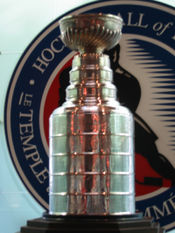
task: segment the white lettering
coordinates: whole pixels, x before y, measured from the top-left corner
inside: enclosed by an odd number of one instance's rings
[[[24,94],[24,92],[22,92],[19,99],[19,104],[18,102],[19,105],[23,104],[23,106],[28,106],[29,108],[32,104],[32,101],[33,95],[25,93],[27,94]]]
[[[37,69],[42,73],[44,73],[45,70],[49,64],[50,63],[45,63],[47,62],[43,61],[39,56],[36,61],[36,63],[35,63],[31,66]]]
[[[156,35],[161,36],[166,30],[172,26],[173,26],[173,22],[169,22],[166,24],[165,25],[161,22],[158,22],[153,25],[153,30],[157,32]]]
[[[31,123],[28,123],[24,124],[19,124],[20,135],[23,135],[27,133],[33,133],[33,124]]]
[[[29,140],[30,142],[34,137],[33,133],[32,135],[30,135],[22,137],[21,135],[20,139],[21,137],[21,141],[24,141],[21,143],[25,146],[23,146],[23,151],[25,152],[29,150],[33,150],[37,147],[35,145],[31,144],[29,144]]]
[[[62,52],[65,46],[61,46],[61,48],[57,48],[56,49],[55,44],[59,42],[60,39],[56,38],[56,39],[52,41],[50,46],[52,51],[55,53],[58,53]]]
[[[167,200],[169,201],[169,202],[175,211],[175,195],[173,196]]]
[[[45,183],[46,179],[48,179],[49,173],[47,168],[43,166],[43,161],[40,156],[39,152],[36,145],[33,144],[32,141],[34,137],[33,120],[33,111],[32,109],[28,109],[27,111],[19,113],[19,117],[20,121],[19,128],[20,137],[22,145],[23,150],[25,153],[25,158],[27,162],[28,160],[29,169],[30,167],[31,171],[36,178],[39,183],[41,184]],[[32,95],[22,93],[20,99],[20,104],[22,104],[25,106],[31,106],[32,102],[31,100],[32,96]],[[44,188],[48,189],[48,186]]]
[[[59,45],[60,38],[59,40],[59,38],[55,38],[52,42],[51,40],[50,46],[48,48],[44,48],[41,52],[40,56],[38,56],[35,62],[35,63],[31,66],[35,68],[43,74],[48,66],[50,62],[52,62],[54,60],[55,56],[55,54],[57,54],[61,52],[62,52],[65,47],[65,46],[61,44],[60,48]]]
[[[42,183],[40,184],[44,183],[44,181],[48,178],[49,174],[48,169],[45,167],[41,172],[36,175],[37,180],[38,178],[39,183]]]
[[[144,14],[143,13],[139,13],[139,17],[137,22],[133,22],[132,20],[133,16],[133,12],[128,12],[128,21],[127,26],[138,27],[143,28],[147,28],[148,26],[148,24],[143,25],[145,24],[143,24],[143,20]]]
[[[170,210],[169,209],[166,201],[164,202],[163,203],[162,210],[157,207],[158,206],[153,205],[152,208],[153,208],[156,219],[157,220],[161,218],[159,217],[166,216],[167,216],[171,214]]]
[[[43,163],[44,162],[40,159],[31,165],[28,166],[31,168],[31,169],[34,175],[35,175],[39,172],[35,171],[35,169],[38,165]]]
[[[161,218],[161,217],[165,217],[170,215],[175,212],[175,195],[171,197],[162,203],[162,205],[158,207],[158,206],[155,205],[147,207],[145,210],[145,216],[150,217],[152,217],[156,219],[157,220]]]
[[[38,161],[40,158],[39,152],[38,151],[35,145],[31,145],[31,147],[27,150],[33,150],[34,148],[35,151],[29,154],[27,154],[25,155],[27,160],[30,158],[34,161]],[[25,151],[26,153],[26,150]]]
[[[148,26],[148,24],[144,25],[142,23],[144,15],[145,14],[141,13],[139,15],[138,27],[145,28],[149,27]]]
[[[139,24],[135,23],[132,23],[132,18],[133,12],[128,12],[128,21],[127,26],[137,26]]]
[[[145,210],[145,214],[143,214],[147,217],[151,217],[152,216],[151,213],[151,208],[149,207],[148,206]]]
[[[24,113],[20,112],[19,114],[19,118],[23,118],[20,120],[26,120],[30,122],[33,120],[33,110],[31,109],[30,108],[28,113]]]
[[[50,49],[48,48],[44,48],[46,49],[42,50],[41,55],[42,59],[47,62],[49,62],[53,60],[55,55],[54,56],[54,52]]]

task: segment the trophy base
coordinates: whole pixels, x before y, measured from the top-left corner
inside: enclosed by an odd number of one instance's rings
[[[165,231],[160,227],[158,223],[153,222],[151,218],[144,218],[141,213],[137,213],[132,215],[114,216],[60,216],[50,215],[44,212],[43,217],[27,221],[27,226],[21,227],[20,233],[83,233],[124,233],[164,233]]]

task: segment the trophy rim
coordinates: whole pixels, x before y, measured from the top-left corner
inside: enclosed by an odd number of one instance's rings
[[[109,18],[111,21],[112,19],[116,21],[116,20],[120,22],[122,27],[123,25],[123,19],[120,17],[119,16],[108,13],[109,14],[99,13],[83,13],[85,14],[69,15],[65,16],[59,20],[59,22],[60,26],[63,22],[64,20],[64,22],[68,21],[72,19],[73,20],[82,18],[86,18],[87,21],[87,16],[89,20],[93,18],[95,19],[99,18],[104,19],[102,18],[107,19]]]

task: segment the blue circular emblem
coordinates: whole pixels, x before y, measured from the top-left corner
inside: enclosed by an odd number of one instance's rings
[[[166,5],[150,1],[131,0],[115,0],[111,1],[99,1],[82,6],[66,14],[95,13],[109,13],[121,16],[124,21],[122,38],[120,44],[106,53],[110,56],[114,82],[118,90],[118,98],[121,104],[125,105],[132,111],[135,121],[135,164],[136,208],[147,216],[152,217],[168,230],[175,228],[175,158],[175,73],[174,58],[175,52],[174,48],[175,40],[175,9]],[[65,96],[65,90],[68,84],[68,75],[74,53],[64,46],[61,40],[58,21],[60,17],[41,32],[28,47],[21,58],[12,76],[6,97],[5,114],[5,122],[6,136],[11,157],[15,167],[24,184],[34,197],[44,208],[48,210],[48,200],[49,180],[48,165],[49,155],[48,150],[49,146],[48,139],[48,119],[53,110],[63,103]]]

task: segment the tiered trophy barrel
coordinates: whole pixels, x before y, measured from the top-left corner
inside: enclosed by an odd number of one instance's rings
[[[133,130],[133,120],[132,115],[127,108],[123,107],[116,100],[116,89],[112,82],[112,73],[108,56],[102,54],[102,50],[111,48],[118,43],[121,33],[122,21],[119,17],[115,16],[99,14],[89,14],[91,15],[69,16],[64,18],[60,21],[60,25],[63,42],[69,47],[80,52],[73,60],[73,65],[70,75],[70,84],[66,91],[66,102],[60,107],[53,112],[50,118],[50,172],[49,215],[84,215],[82,216],[91,215],[105,216],[112,215],[128,215],[135,213],[134,167]]]

